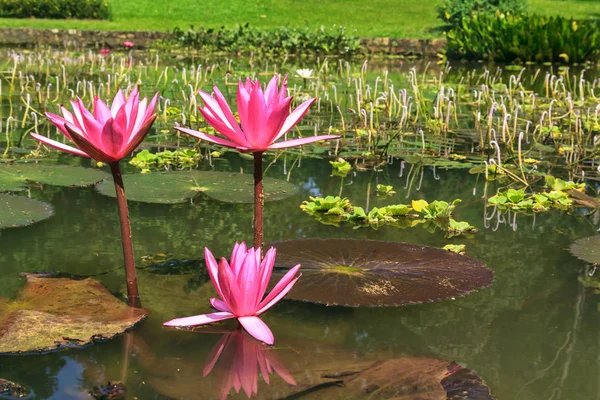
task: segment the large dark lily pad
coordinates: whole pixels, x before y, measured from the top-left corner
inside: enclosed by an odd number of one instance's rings
[[[16,164],[0,164],[0,192],[13,191],[19,191],[27,188],[29,182],[36,182],[49,185],[60,186],[89,186],[109,177],[110,175],[103,171],[96,169],[71,166],[39,163],[18,163]]]
[[[172,204],[185,202],[194,197],[200,192],[219,201],[230,203],[252,203],[254,190],[253,183],[253,176],[246,174],[208,171],[176,171],[174,172],[138,174],[130,174],[123,177],[127,193],[128,200],[142,202]],[[287,182],[271,178],[264,178],[265,201],[277,201],[293,196],[299,191],[297,186]],[[115,197],[114,187],[111,179],[97,184],[97,190],[102,194]]]
[[[600,235],[597,236],[594,236],[577,239],[576,241],[571,244],[570,249],[571,253],[580,259],[586,262],[594,264],[600,264]]]
[[[51,205],[37,200],[24,197],[0,193],[0,229],[4,228],[13,227],[26,226],[47,218],[53,215],[53,209]]]
[[[75,279],[60,277],[50,277],[39,274],[26,274],[26,284],[20,290],[15,300],[0,299],[0,354],[43,352],[58,350],[70,347],[82,347],[94,342],[108,340],[132,327],[145,318],[147,311],[143,309],[132,308],[117,299],[98,282],[92,279]]]
[[[330,305],[359,306],[396,306],[442,300],[463,296],[478,288],[490,286],[494,275],[483,263],[468,257],[435,248],[405,243],[364,240],[338,239],[310,239],[278,242],[273,244],[277,249],[276,267],[290,268],[300,263],[302,275],[286,298]],[[272,285],[280,278],[280,274],[274,274]]]
[[[491,392],[483,380],[470,370],[466,369],[455,363],[437,359],[425,358],[398,358],[372,362],[360,362],[350,360],[346,363],[339,363],[335,366],[312,371],[313,381],[308,385],[301,380],[298,385],[303,390],[295,393],[287,398],[299,398],[303,396],[313,399],[363,399],[428,400],[494,400]]]

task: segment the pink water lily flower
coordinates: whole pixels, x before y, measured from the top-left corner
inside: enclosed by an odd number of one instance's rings
[[[248,77],[245,83],[239,82],[237,94],[237,105],[240,125],[236,120],[230,108],[218,87],[214,86],[214,98],[206,92],[198,91],[206,107],[199,107],[200,112],[208,123],[226,138],[226,139],[181,127],[174,127],[180,131],[189,134],[199,139],[220,145],[237,149],[244,152],[262,152],[266,150],[288,148],[328,139],[337,139],[340,135],[322,135],[277,142],[283,135],[292,129],[304,116],[314,102],[314,98],[304,102],[290,114],[291,96],[287,96],[286,79],[281,83],[281,89],[278,88],[278,76],[274,76],[263,93],[259,80],[251,81]]]
[[[68,138],[74,143],[77,148],[72,147],[38,134],[30,133],[34,138],[49,146],[65,152],[109,163],[117,162],[129,154],[140,144],[151,127],[156,117],[153,113],[158,95],[158,92],[149,103],[147,99],[139,100],[139,93],[137,87],[132,90],[128,100],[120,89],[109,108],[101,99],[95,97],[93,114],[87,110],[80,98],[71,102],[73,113],[69,112],[64,106],[59,107],[63,117],[47,112],[46,115],[55,126]]]
[[[248,249],[243,241],[241,244],[235,243],[229,264],[223,257],[218,264],[209,249],[205,248],[205,258],[209,275],[220,299],[210,298],[211,305],[218,311],[213,313],[174,319],[163,324],[166,326],[187,327],[207,324],[236,317],[246,331],[255,338],[269,345],[274,344],[274,338],[270,329],[258,316],[265,312],[283,298],[291,289],[300,276],[296,277],[300,264],[289,270],[266,297],[264,296],[271,277],[276,255],[276,248],[271,248],[267,251],[263,260],[260,259],[260,249]]]

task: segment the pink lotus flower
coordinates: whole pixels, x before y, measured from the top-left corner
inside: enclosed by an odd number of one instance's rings
[[[125,41],[123,44],[126,48],[130,48],[134,46],[134,43],[129,41]]]
[[[219,399],[227,399],[232,386],[238,394],[242,388],[249,398],[258,393],[258,376],[260,372],[266,384],[270,384],[270,375],[274,372],[290,385],[296,385],[294,378],[277,358],[273,350],[268,350],[260,343],[247,336],[243,331],[233,331],[222,336],[213,348],[205,365],[203,376],[207,376],[213,369],[219,360],[216,372],[220,372]]]
[[[274,76],[269,83],[264,93],[258,80],[254,81],[247,79],[244,84],[240,79],[237,95],[237,102],[239,118],[241,127],[237,122],[230,108],[218,87],[214,87],[214,98],[207,93],[198,91],[205,104],[204,108],[198,108],[205,119],[210,125],[227,138],[225,139],[189,129],[180,127],[174,128],[197,138],[220,145],[237,149],[244,152],[261,152],[271,149],[280,149],[298,146],[309,143],[329,139],[337,139],[340,135],[330,135],[314,136],[280,142],[275,142],[293,128],[305,115],[315,99],[306,100],[290,114],[289,109],[293,97],[287,97],[286,78],[282,83],[280,91],[278,87],[278,77]]]
[[[57,128],[74,143],[77,148],[72,147],[38,134],[30,133],[34,138],[49,146],[65,152],[107,163],[117,162],[129,154],[140,144],[151,127],[156,117],[153,113],[158,94],[158,92],[148,105],[146,97],[139,102],[139,93],[136,86],[127,100],[121,89],[115,97],[110,108],[102,101],[97,96],[94,101],[94,114],[90,113],[85,107],[81,99],[71,102],[73,109],[73,114],[64,107],[60,107],[63,117],[47,112],[46,115]]]
[[[103,48],[101,49],[100,50],[100,54],[104,56],[104,55],[108,55],[110,53],[110,49],[108,48]]]
[[[286,273],[269,294],[263,299],[271,276],[276,254],[275,248],[268,249],[261,263],[260,256],[260,249],[247,249],[246,244],[242,242],[241,244],[236,243],[232,252],[230,263],[223,257],[218,264],[210,251],[205,247],[205,258],[209,275],[216,290],[221,299],[210,298],[211,305],[219,312],[176,319],[164,323],[165,326],[186,327],[207,324],[236,317],[240,323],[253,337],[270,345],[274,343],[274,337],[267,325],[258,317],[282,299],[291,289],[299,277],[295,277],[301,265],[296,266]]]

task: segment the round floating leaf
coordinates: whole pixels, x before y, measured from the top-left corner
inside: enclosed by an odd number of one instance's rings
[[[600,235],[597,236],[594,236],[577,239],[576,241],[571,244],[570,249],[571,253],[580,259],[586,262],[593,264],[600,264]]]
[[[299,397],[305,394],[314,393],[314,398],[349,399],[381,399],[414,400],[418,399],[439,400],[453,399],[460,400],[495,400],[490,390],[482,379],[472,372],[453,362],[429,358],[398,358],[372,362],[348,361],[323,369],[311,371],[311,375],[315,378],[308,389],[301,380],[297,385],[303,390],[292,395]]]
[[[70,166],[39,163],[18,163],[16,164],[0,164],[0,191],[17,191],[27,188],[27,181],[36,182],[49,185],[60,186],[89,186],[109,177],[107,173],[97,169]]]
[[[396,306],[442,300],[465,295],[478,288],[490,286],[494,275],[483,263],[465,256],[435,248],[405,243],[364,240],[338,239],[310,239],[278,242],[273,244],[277,249],[276,267],[290,268],[300,263],[302,275],[286,298],[330,305],[359,306]],[[280,274],[274,274],[271,286],[280,278]]]
[[[142,202],[172,204],[185,202],[194,197],[200,192],[219,201],[230,203],[252,203],[254,193],[253,176],[247,174],[207,171],[175,171],[161,173],[131,174],[123,176],[126,191],[128,200]],[[287,182],[271,178],[264,178],[265,201],[277,201],[293,196],[299,191],[297,186]],[[97,185],[97,190],[102,194],[115,197],[114,187],[112,180],[105,180]]]
[[[108,340],[132,327],[145,318],[147,311],[143,309],[131,308],[117,299],[98,282],[92,279],[75,279],[59,277],[50,277],[38,274],[26,274],[26,283],[20,290],[15,300],[0,299],[0,353],[6,354],[54,351],[69,347],[82,347],[93,342]]]
[[[0,193],[0,229],[12,227],[26,226],[47,218],[53,215],[53,209],[51,205],[37,200],[24,197]]]

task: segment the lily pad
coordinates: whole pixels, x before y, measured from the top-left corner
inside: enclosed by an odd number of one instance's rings
[[[70,166],[39,163],[19,163],[15,164],[0,164],[0,192],[25,190],[30,182],[36,182],[49,185],[60,186],[90,186],[111,176],[105,172],[97,169]]]
[[[160,173],[134,174],[123,175],[128,200],[140,202],[172,204],[183,203],[194,197],[200,192],[219,201],[230,203],[252,203],[254,194],[253,176],[248,174],[208,171],[176,171]],[[272,178],[263,178],[264,185],[265,201],[278,201],[292,196],[298,193],[298,187],[290,183]],[[97,189],[100,193],[108,196],[115,197],[114,187],[111,180],[105,180],[97,185]]]
[[[95,342],[108,340],[131,328],[144,319],[148,312],[144,309],[132,308],[117,299],[98,282],[92,279],[77,279],[61,277],[52,277],[41,274],[26,274],[26,282],[14,300],[0,299],[0,354],[13,354],[54,351],[66,348],[80,348]]]
[[[355,306],[397,306],[451,299],[471,293],[476,289],[489,286],[493,279],[493,273],[481,262],[468,257],[431,247],[405,243],[364,240],[338,239],[310,239],[278,242],[273,244],[277,249],[276,267],[290,268],[300,263],[302,275],[286,298],[290,299],[332,305]],[[274,273],[271,286],[280,278],[280,273]]]
[[[340,363],[336,366],[310,372],[321,382],[316,386],[314,380],[310,388],[293,395],[299,396],[311,393],[307,398],[322,399],[332,398],[355,399],[442,400],[452,399],[457,400],[494,400],[491,392],[483,380],[474,373],[453,362],[429,358],[398,358],[381,361],[371,362],[356,362]],[[300,381],[298,386],[302,388],[304,382]]]
[[[47,218],[53,215],[53,207],[49,204],[41,201],[20,196],[16,196],[0,193],[0,229],[4,228],[26,226]]]
[[[600,264],[600,235],[597,236],[594,236],[577,239],[576,241],[571,244],[570,249],[571,253],[580,259],[586,262],[593,264]]]

